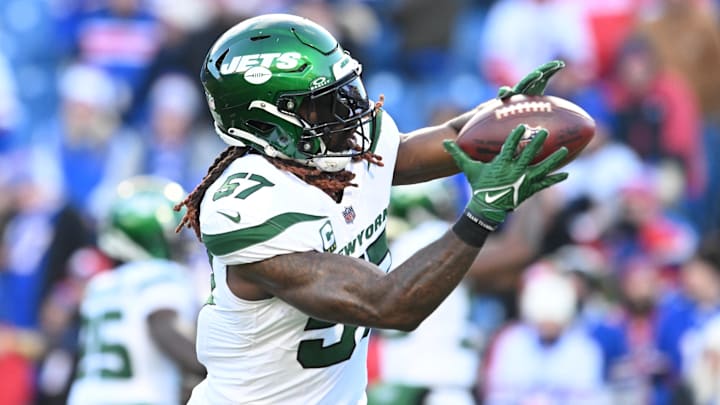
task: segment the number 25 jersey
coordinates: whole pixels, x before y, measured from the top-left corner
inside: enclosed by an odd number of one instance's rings
[[[177,313],[179,321],[191,330],[197,312],[196,297],[187,269],[167,260],[155,259],[124,264],[116,269],[94,276],[87,286],[80,310],[82,318],[81,339],[81,353],[78,363],[78,372],[71,388],[68,404],[73,405],[149,404],[156,405],[174,405],[180,401],[181,385],[181,370],[151,339],[147,318],[156,311],[172,310]]]

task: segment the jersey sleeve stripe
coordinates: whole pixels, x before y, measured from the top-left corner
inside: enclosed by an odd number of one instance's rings
[[[387,231],[383,230],[382,234],[368,247],[366,252],[369,261],[375,264],[379,264],[383,261],[389,250],[389,247],[387,241],[386,232]]]
[[[372,122],[372,127],[371,131],[372,141],[370,151],[374,153],[377,147],[381,132],[382,122],[382,115],[383,111],[381,108],[376,114],[375,118]]]
[[[285,213],[276,216],[259,225],[251,227],[218,234],[202,234],[202,239],[208,251],[215,256],[222,256],[248,247],[257,244],[262,243],[278,235],[291,226],[303,222],[325,219],[327,217],[310,215],[299,213]]]

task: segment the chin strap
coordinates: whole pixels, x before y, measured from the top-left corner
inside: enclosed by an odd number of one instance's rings
[[[343,170],[350,162],[352,158],[348,156],[320,155],[322,156],[314,157],[305,161],[307,165],[314,167],[324,172],[337,172]],[[320,153],[327,153],[327,148],[322,138],[319,138],[320,148]]]
[[[350,162],[352,158],[348,156],[337,157],[329,156],[321,157],[310,159],[311,165],[317,168],[322,171],[327,172],[337,172],[343,170]]]

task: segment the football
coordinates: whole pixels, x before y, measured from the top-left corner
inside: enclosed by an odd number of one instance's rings
[[[595,123],[592,117],[579,106],[563,98],[552,96],[533,96],[515,95],[506,100],[494,99],[483,105],[480,109],[461,130],[456,140],[459,147],[474,159],[486,162],[492,160],[499,151],[511,131],[519,125],[524,124],[527,128],[519,144],[517,153],[530,141],[540,128],[547,128],[548,136],[532,163],[538,163],[564,145],[569,153],[560,165],[562,166],[570,162],[584,149],[594,136],[595,130]]]

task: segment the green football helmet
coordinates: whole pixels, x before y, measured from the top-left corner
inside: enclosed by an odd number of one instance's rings
[[[100,226],[98,244],[101,250],[110,257],[124,262],[157,258],[170,259],[174,252],[178,248],[181,237],[174,231],[183,214],[174,211],[174,206],[183,199],[185,192],[179,184],[158,177],[138,176],[123,181],[117,186],[115,198]]]
[[[249,147],[267,156],[288,159],[329,172],[342,170],[352,157],[367,152],[372,145],[366,125],[374,118],[374,110],[360,78],[361,65],[342,49],[334,37],[319,25],[307,19],[285,14],[269,14],[248,19],[232,27],[218,39],[207,54],[201,73],[201,78],[217,133],[224,142],[230,145]]]

